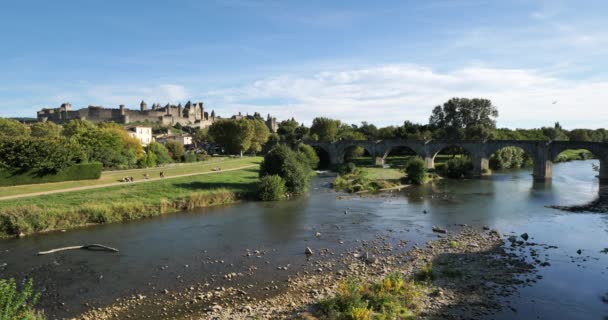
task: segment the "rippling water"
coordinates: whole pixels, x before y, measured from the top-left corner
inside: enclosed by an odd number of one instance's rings
[[[159,288],[180,288],[197,281],[205,281],[212,273],[239,272],[251,265],[251,259],[243,256],[245,249],[258,249],[267,251],[255,277],[256,281],[280,280],[287,275],[276,273],[276,266],[289,263],[296,266],[305,264],[303,249],[307,246],[340,249],[391,230],[405,239],[420,243],[433,237],[431,225],[445,226],[462,223],[497,228],[503,233],[528,233],[534,242],[559,246],[547,252],[551,266],[541,269],[542,280],[531,287],[522,288],[517,296],[508,298],[518,313],[508,310],[492,318],[601,319],[608,315],[608,304],[601,301],[601,295],[608,294],[608,254],[600,253],[608,244],[608,215],[571,213],[548,208],[544,205],[570,205],[590,202],[598,197],[599,185],[591,168],[592,161],[578,161],[555,165],[553,182],[533,183],[530,171],[524,170],[497,173],[486,179],[460,181],[444,180],[429,186],[407,189],[401,193],[376,197],[353,197],[335,193],[327,188],[329,178],[316,178],[311,195],[296,200],[272,203],[245,203],[231,206],[211,208],[124,224],[117,224],[0,241],[0,266],[0,277],[15,276],[33,276],[37,284],[46,290],[41,304],[51,316],[73,315],[83,311],[85,301],[97,306],[111,303],[115,298],[138,292],[157,292]],[[101,243],[121,249],[119,254],[107,254],[96,252],[74,251],[40,257],[35,254],[40,250],[86,243]],[[226,261],[222,263],[208,263],[209,259]],[[323,236],[316,240],[314,232],[321,232]]]

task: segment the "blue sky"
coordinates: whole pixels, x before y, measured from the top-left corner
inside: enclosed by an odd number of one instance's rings
[[[93,105],[116,107],[121,103],[135,109],[143,98],[149,103],[201,101],[221,115],[229,116],[237,111],[270,113],[282,119],[290,116],[308,124],[316,116],[330,116],[354,123],[369,121],[380,125],[399,124],[404,120],[426,122],[432,108],[453,96],[490,98],[500,110],[499,127],[535,127],[559,121],[566,127],[605,127],[608,119],[608,1],[482,1],[478,0],[410,1],[153,1],[25,1],[0,3],[0,116],[33,116],[41,107],[55,107],[68,100],[77,108]]]

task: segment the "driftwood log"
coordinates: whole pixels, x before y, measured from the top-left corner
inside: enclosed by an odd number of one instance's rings
[[[102,251],[119,252],[119,250],[114,248],[99,244],[89,244],[87,245],[75,246],[71,246],[54,249],[51,250],[38,252],[38,255],[43,255],[50,254],[62,251],[71,250],[81,249],[88,250],[97,250]]]

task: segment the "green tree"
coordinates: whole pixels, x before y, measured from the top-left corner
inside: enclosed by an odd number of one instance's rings
[[[574,141],[586,141],[584,142],[592,141],[592,130],[584,129],[572,129],[568,134],[569,140]]]
[[[468,138],[465,134],[487,134],[496,128],[496,119],[498,116],[498,111],[496,107],[492,105],[491,100],[476,98],[471,99],[465,98],[452,98],[443,104],[443,106],[436,106],[433,110],[432,114],[429,119],[429,125],[435,128],[442,129],[440,132],[441,138]],[[469,138],[489,138],[485,136],[475,136]],[[471,130],[466,133],[466,129]]]
[[[340,120],[336,120],[322,117],[318,117],[313,120],[312,125],[310,129],[310,134],[315,136],[321,141],[335,141],[338,136],[338,130],[341,124]]]
[[[63,129],[62,127],[52,122],[49,121],[45,122],[38,122],[31,125],[31,136],[40,138],[44,138],[59,137]]]
[[[285,145],[278,145],[265,155],[264,159],[260,166],[260,177],[264,177],[270,175],[277,175],[284,179],[288,192],[295,194],[301,194],[306,192],[312,175],[312,171],[306,162],[302,160],[303,156],[298,156],[292,149]]]
[[[250,120],[253,126],[254,131],[249,150],[251,153],[256,154],[262,151],[264,146],[268,140],[270,135],[270,131],[264,122],[260,120]]]
[[[171,157],[175,162],[182,162],[184,161],[185,151],[184,146],[180,143],[176,141],[168,141],[165,145],[165,146]]]
[[[147,153],[154,153],[156,160],[157,165],[162,165],[166,164],[174,162],[173,161],[168,151],[165,147],[165,146],[161,144],[156,142],[151,142],[146,148]]]
[[[199,147],[210,140],[209,133],[208,135],[209,129],[208,127],[205,128],[197,128],[192,135],[192,139],[194,146],[198,148]]]
[[[274,201],[281,200],[285,195],[287,191],[284,179],[277,175],[268,175],[261,178],[258,187],[258,196],[260,200],[265,201]]]
[[[406,166],[406,170],[407,176],[411,183],[419,185],[424,183],[426,179],[427,173],[424,161],[420,157],[416,157],[409,160]]]
[[[30,128],[16,120],[4,118],[0,118],[0,138],[7,137],[25,137],[30,135]]]
[[[254,133],[254,127],[250,120],[242,119],[235,120],[229,119],[223,119],[213,123],[210,127],[209,134],[215,142],[224,146],[229,153],[238,153],[242,156],[243,152],[247,151],[250,147]]]
[[[315,169],[318,167],[320,160],[314,148],[309,145],[303,144],[299,144],[298,147],[298,151],[303,154],[308,164],[311,169]]]

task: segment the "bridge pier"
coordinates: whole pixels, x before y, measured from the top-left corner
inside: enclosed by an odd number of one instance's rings
[[[480,154],[476,155],[472,155],[473,172],[473,176],[478,177],[483,176],[484,172],[488,172],[489,168],[489,160],[487,156],[483,154]]]
[[[426,169],[435,169],[434,161],[434,157],[432,156],[428,156],[428,155],[424,157],[425,165]]]
[[[599,178],[600,180],[608,182],[608,157],[607,157],[603,159],[600,159]]]

